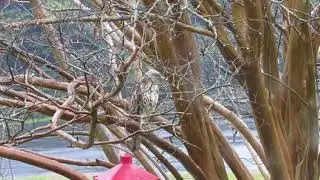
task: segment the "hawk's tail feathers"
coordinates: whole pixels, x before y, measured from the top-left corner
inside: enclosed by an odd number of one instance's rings
[[[132,152],[139,151],[140,149],[142,137],[139,135],[135,135],[137,136],[132,137],[132,141],[133,139],[132,144]]]

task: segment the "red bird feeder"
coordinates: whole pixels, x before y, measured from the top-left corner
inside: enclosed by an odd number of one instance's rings
[[[132,156],[128,154],[124,154],[126,155],[120,157],[121,163],[106,172],[105,172],[93,177],[94,180],[160,180],[160,178],[155,176],[147,171],[132,164]]]

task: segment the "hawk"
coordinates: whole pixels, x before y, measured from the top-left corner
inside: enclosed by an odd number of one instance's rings
[[[155,113],[158,103],[159,95],[160,83],[164,78],[158,71],[151,69],[144,74],[137,84],[135,90],[132,103],[133,104],[132,113],[135,114],[140,115],[139,124],[140,122],[140,129],[142,130],[146,130],[149,128],[150,124],[148,123],[150,118],[148,115]],[[139,150],[141,142],[141,137],[138,135],[133,138],[133,148],[132,146],[133,151]]]

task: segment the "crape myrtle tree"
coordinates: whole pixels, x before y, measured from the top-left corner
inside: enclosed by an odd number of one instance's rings
[[[177,179],[183,179],[181,174],[172,163],[172,159],[179,161],[187,172],[197,179],[228,179],[226,167],[226,163],[238,179],[254,179],[252,174],[229,143],[212,116],[213,112],[223,116],[240,133],[265,179],[319,179],[318,138],[318,114],[316,96],[316,72],[318,51],[320,42],[319,29],[319,2],[292,0],[281,1],[273,0],[232,0],[227,2],[212,0],[169,0],[103,1],[99,0],[49,1],[32,0],[1,2],[2,8],[0,43],[1,60],[0,81],[0,104],[11,112],[10,116],[2,116],[7,137],[2,140],[0,148],[0,156],[13,159],[47,169],[73,179],[87,179],[84,175],[63,164],[111,167],[119,161],[118,156],[125,151],[133,154],[143,167],[162,178],[167,179],[167,170]],[[202,71],[210,69],[215,72],[215,67],[201,67],[202,55],[218,51],[226,69],[246,93],[249,100],[259,137],[256,138],[241,118],[234,112],[218,103],[210,91],[228,86],[229,82],[208,88],[200,81],[211,77],[202,78]],[[48,136],[58,136],[79,148],[87,149],[97,145],[101,146],[108,160],[80,161],[53,157],[17,148],[16,145]],[[139,95],[136,90],[148,69],[155,69],[165,78],[163,84],[171,99],[173,107],[161,106],[151,113],[143,114],[132,110]],[[42,114],[52,117],[49,123],[28,131],[24,131],[24,121],[34,114]],[[176,137],[183,147],[164,139],[157,133],[160,129]],[[71,133],[67,127],[80,125],[82,131]],[[139,136],[141,143],[140,148],[133,149],[135,136]],[[12,130],[12,124],[21,124],[21,130]],[[148,124],[147,128],[140,125],[142,120]],[[210,47],[199,38],[211,42]],[[156,158],[165,169],[156,162],[152,157]],[[88,137],[78,139],[76,135]]]

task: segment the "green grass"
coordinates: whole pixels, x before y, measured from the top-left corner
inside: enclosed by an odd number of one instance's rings
[[[50,122],[51,118],[52,117],[46,117],[42,118],[32,119],[27,119],[26,122],[28,124],[37,123],[46,122]]]
[[[35,176],[30,176],[20,177],[16,179],[18,180],[66,180],[68,179],[64,177],[59,175],[37,175]]]
[[[24,121],[25,125],[30,125],[40,123],[49,123],[51,119],[51,117],[42,117],[44,118],[39,118],[27,119]],[[22,124],[19,122],[14,122],[17,124]]]
[[[60,175],[51,173],[47,173],[49,174],[38,175],[32,176],[27,176],[15,178],[17,180],[68,180],[68,178],[66,178]],[[92,180],[93,174],[87,174],[87,176],[90,180],[91,178]]]
[[[254,180],[264,180],[263,176],[259,173],[255,174],[253,174]],[[229,180],[237,180],[237,179],[234,175],[233,173],[229,173],[228,176]]]
[[[24,177],[20,177],[15,180],[66,180],[68,179],[64,177],[59,175],[53,174],[43,174],[45,175],[28,176]],[[188,173],[184,172],[181,173],[185,180],[193,180],[193,179]],[[256,173],[255,175],[254,173],[254,179],[257,180],[264,180],[264,179],[260,173]],[[237,180],[233,173],[228,173],[229,180]],[[87,175],[87,176],[92,179],[93,174]],[[173,180],[174,180],[173,176],[171,175],[169,175],[169,178]]]
[[[193,180],[193,177],[192,179],[191,175],[186,172],[180,172],[181,176],[182,174],[183,179],[188,180]],[[263,176],[258,172],[254,172],[254,175],[253,173],[254,180],[264,180]],[[228,176],[229,180],[237,180],[237,179],[233,173],[228,173]],[[169,178],[173,180],[175,179],[170,173]]]

